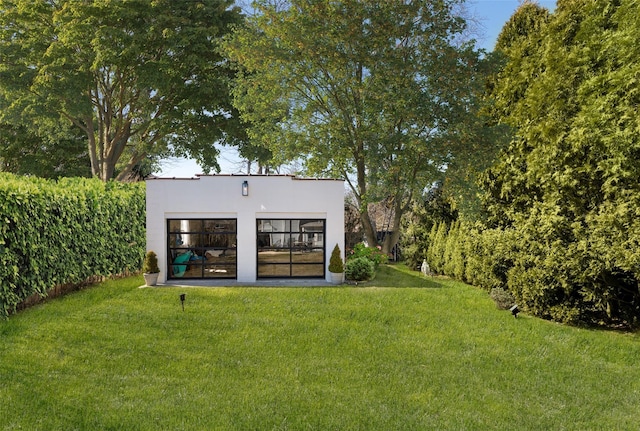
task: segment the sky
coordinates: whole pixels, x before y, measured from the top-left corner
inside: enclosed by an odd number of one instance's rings
[[[470,0],[467,4],[470,14],[478,20],[478,33],[475,37],[478,42],[478,47],[492,52],[496,40],[502,28],[521,3],[521,0]],[[163,161],[161,169],[154,174],[163,177],[189,178],[203,172],[195,161],[186,159],[170,159]],[[234,149],[226,147],[220,147],[219,163],[221,168],[221,174],[244,173],[243,166]],[[552,11],[555,7],[556,0],[536,0],[538,4]]]

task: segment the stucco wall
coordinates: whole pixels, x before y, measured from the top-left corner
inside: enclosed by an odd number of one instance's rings
[[[166,281],[167,243],[166,220],[182,218],[237,218],[237,281],[251,282],[256,280],[256,218],[326,218],[325,253],[327,267],[330,254],[336,242],[344,254],[344,182],[340,180],[310,179],[301,179],[291,176],[225,175],[215,175],[186,179],[151,179],[146,182],[147,249],[157,253],[161,271],[159,278],[160,284]],[[249,185],[249,196],[241,196],[242,183],[246,180]],[[326,270],[326,279],[330,282],[330,275]]]

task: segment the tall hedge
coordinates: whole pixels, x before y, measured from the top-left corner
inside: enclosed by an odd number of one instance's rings
[[[606,224],[600,226],[596,223],[582,230],[579,225],[564,226],[556,219],[545,221],[539,220],[513,228],[488,228],[481,225],[462,222],[437,222],[422,247],[427,249],[425,256],[433,272],[453,277],[490,291],[495,288],[501,288],[510,292],[522,308],[533,315],[565,323],[578,324],[636,327],[640,325],[640,293],[638,289],[639,272],[637,262],[638,238],[631,235],[620,238],[620,232]],[[571,231],[565,240],[558,239],[558,231]],[[629,225],[637,232],[640,221]]]
[[[539,316],[564,322],[616,326],[640,326],[640,143],[638,107],[640,103],[640,12],[638,0],[601,1],[574,0],[558,2],[553,14],[531,2],[524,2],[503,29],[496,47],[504,58],[505,64],[488,85],[492,121],[513,127],[513,139],[486,173],[482,185],[486,227],[475,227],[453,224],[433,229],[425,255],[433,260],[432,269],[456,276],[461,265],[453,260],[465,253],[464,277],[471,283],[488,288],[501,287],[513,294],[521,308]]]
[[[504,108],[497,112],[493,120],[512,125],[515,135],[513,141],[487,175],[484,186],[488,211],[493,226],[516,231],[519,238],[508,279],[509,288],[519,301],[535,314],[567,322],[600,322],[639,325],[640,321],[640,196],[640,139],[638,118],[640,62],[640,8],[637,0],[606,2],[576,0],[559,2],[554,12],[549,15],[531,3],[523,4],[505,28],[497,46],[505,57],[505,66],[496,77],[491,97],[493,105]]]
[[[140,268],[145,249],[145,193],[144,184],[104,183],[96,179],[66,178],[56,181],[0,173],[0,315],[5,316],[31,295],[46,296],[49,290],[58,285],[81,282],[93,276],[107,276],[136,271]]]

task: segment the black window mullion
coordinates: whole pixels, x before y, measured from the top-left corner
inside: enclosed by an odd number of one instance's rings
[[[183,265],[181,264],[174,264],[172,251],[181,249],[177,246],[171,247],[171,235],[179,234],[192,236],[196,245],[189,248],[201,258],[190,265],[200,267],[199,275],[195,274],[188,278],[205,279],[205,269],[207,265],[206,254],[207,247],[204,247],[206,236],[213,232],[207,231],[205,225],[207,221],[224,220],[226,227],[225,231],[216,232],[217,234],[234,235],[235,237],[236,248],[226,247],[225,250],[235,250],[235,260],[232,262],[226,262],[219,264],[222,266],[234,266],[234,271],[233,278],[237,277],[237,219],[207,219],[201,218],[195,219],[186,218],[182,219],[167,219],[167,269],[169,275],[173,270],[172,265]],[[181,221],[189,221],[189,230],[182,232]],[[171,230],[171,222],[180,222],[179,230]],[[180,278],[171,276],[170,278],[175,279]],[[190,231],[192,225],[196,226]],[[184,264],[189,265],[189,260]],[[229,230],[230,227],[235,230]]]
[[[289,269],[288,273],[290,278],[297,277],[304,277],[304,275],[298,276],[296,275],[295,267],[301,268],[305,265],[322,265],[323,268],[320,275],[313,275],[313,277],[323,277],[326,272],[324,265],[326,262],[326,219],[267,219],[256,219],[256,260],[258,277],[268,278],[277,277],[279,272],[276,268],[285,266]],[[274,233],[281,234],[288,245],[281,244],[281,247],[285,248],[288,252],[288,262],[277,262],[269,263],[267,262],[261,263],[260,256],[261,249],[276,249],[269,240],[270,246],[258,246],[261,235],[269,235]],[[294,260],[294,252],[303,252],[305,251],[316,252],[320,251],[322,255],[322,263],[312,263]],[[311,243],[311,247],[307,247],[299,241],[308,241],[310,237],[317,234],[322,235],[322,247],[315,247]],[[301,221],[310,222],[317,222],[319,231],[311,231],[311,236],[309,230],[302,231]],[[275,271],[274,275],[264,275],[260,276],[260,270],[262,265],[273,265]],[[284,224],[285,229],[279,232],[275,230],[265,231],[265,225],[268,221],[271,225],[280,225]],[[297,228],[293,229],[295,224]]]

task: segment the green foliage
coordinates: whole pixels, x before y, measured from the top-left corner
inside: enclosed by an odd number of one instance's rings
[[[328,270],[333,273],[344,273],[344,263],[341,255],[341,251],[337,243],[334,248],[330,257],[329,265]]]
[[[454,277],[460,280],[464,280],[465,272],[465,256],[464,241],[465,233],[461,230],[461,221],[456,221],[451,225],[445,242],[444,257],[444,273],[450,274]]]
[[[268,147],[279,161],[303,158],[308,174],[358,180],[348,182],[356,199],[368,244],[377,244],[376,233],[367,211],[368,205],[386,198],[393,202],[396,219],[394,238],[398,232],[402,214],[408,209],[414,195],[442,176],[441,166],[452,166],[456,158],[466,161],[468,154],[479,154],[476,123],[478,102],[489,63],[464,36],[467,22],[456,12],[462,0],[426,1],[375,0],[307,1],[276,2],[262,0],[254,2],[255,12],[227,41],[223,51],[246,71],[235,83],[234,103],[250,126],[249,136],[254,144]],[[390,239],[385,251],[395,244]]]
[[[359,281],[364,281],[372,279],[374,277],[376,270],[374,263],[369,259],[365,257],[355,257],[347,260],[345,267],[345,275],[348,280]]]
[[[88,149],[87,160],[93,175],[107,181],[113,178],[126,179],[136,165],[149,156],[190,155],[207,169],[217,168],[216,151],[212,143],[230,138],[237,130],[229,95],[229,82],[234,73],[218,50],[219,40],[241,21],[241,15],[231,0],[169,1],[134,0],[126,1],[74,1],[54,2],[42,0],[1,0],[0,5],[0,56],[3,60],[0,69],[0,121],[53,135],[64,131],[63,123],[82,131]],[[59,139],[51,139],[58,146]]]
[[[476,225],[466,227],[470,239],[467,244],[467,259],[465,271],[465,280],[488,291],[495,288],[506,288],[509,270],[513,267],[514,256],[521,243],[520,239],[511,230],[489,229]]]
[[[148,251],[145,256],[143,263],[142,270],[143,273],[159,273],[160,271],[158,264],[157,254],[153,251]]]
[[[535,3],[527,1],[522,4],[503,27],[498,37],[496,44],[496,50],[501,51],[515,50],[527,48],[524,52],[529,55],[534,54],[529,44],[533,40],[535,40],[535,36],[540,34],[545,25],[549,20],[549,11]]]
[[[446,242],[448,230],[448,224],[444,222],[440,222],[435,224],[434,224],[430,233],[430,245],[427,251],[426,259],[430,266],[432,272],[439,274],[444,274],[445,254]]]
[[[422,199],[414,203],[411,210],[404,219],[403,230],[400,243],[403,257],[408,266],[414,268],[419,268],[422,262],[426,257],[430,242],[430,232],[434,224],[441,221],[448,222],[452,222],[458,218],[458,212],[452,208],[451,201],[444,195],[442,184],[438,184],[437,186],[432,188],[424,195]]]
[[[479,224],[472,224],[468,222],[457,221],[452,223],[440,222],[433,225],[428,241],[429,247],[426,254],[426,258],[433,272],[465,281],[489,291],[496,288],[506,288],[509,272],[513,266],[513,259],[519,244],[512,232],[498,229],[488,229]]]
[[[380,264],[388,263],[388,256],[381,251],[379,247],[370,247],[365,245],[364,243],[360,242],[355,245],[353,249],[348,252],[347,260],[359,258],[366,258],[374,264],[374,268],[377,269]]]
[[[514,129],[514,138],[497,163],[485,174],[483,186],[489,226],[498,230],[481,234],[501,239],[497,253],[506,257],[504,270],[499,270],[500,280],[524,307],[537,315],[565,322],[635,326],[640,324],[640,252],[640,226],[637,209],[640,204],[640,138],[637,132],[638,78],[640,71],[640,43],[636,36],[640,30],[640,10],[635,0],[623,0],[615,2],[562,1],[552,14],[531,3],[524,4],[504,28],[497,47],[507,62],[492,82],[493,121],[509,124]]]
[[[416,269],[420,267],[422,261],[426,256],[426,252],[429,242],[429,230],[419,223],[413,223],[403,232],[400,243],[404,262],[410,267]]]
[[[579,324],[633,327],[637,325],[634,302],[637,294],[637,275],[633,271],[621,269],[616,264],[605,261],[611,255],[603,249],[604,244],[590,246],[584,239],[578,242],[554,240],[558,234],[554,229],[562,231],[564,227],[556,220],[526,224],[527,231],[515,229],[490,229],[482,226],[456,222],[451,225],[440,223],[433,226],[430,236],[427,261],[434,272],[466,281],[490,292],[500,289],[508,291],[523,310],[541,317],[571,324]],[[603,255],[595,256],[592,249],[602,250]]]
[[[65,135],[61,134],[53,137],[40,137],[26,127],[15,126],[4,124],[0,126],[0,171],[9,172],[21,175],[33,175],[45,178],[74,177],[91,177],[91,172],[86,141],[77,128]]]
[[[0,274],[0,316],[5,316],[30,295],[46,296],[49,290],[57,285],[81,282],[92,276],[105,276],[138,271],[144,254],[145,242],[145,201],[144,184],[103,183],[95,179],[64,178],[56,182],[42,179],[18,177],[7,173],[0,175]]]
[[[500,287],[491,289],[490,294],[491,299],[493,299],[496,304],[497,308],[503,310],[509,309],[515,304],[515,300],[512,294]]]

